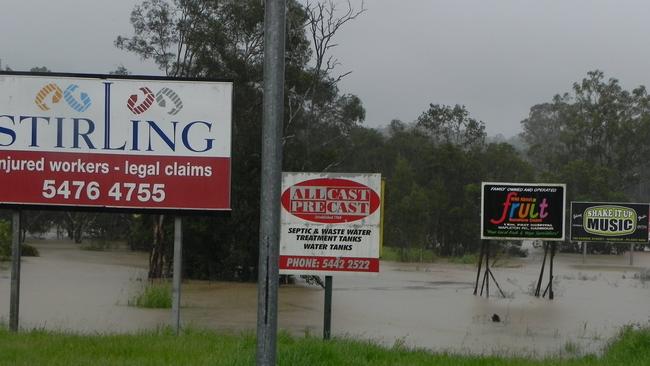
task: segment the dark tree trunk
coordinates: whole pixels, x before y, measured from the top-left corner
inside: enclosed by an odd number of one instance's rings
[[[149,260],[149,268],[148,279],[157,279],[165,277],[169,275],[170,262],[169,255],[166,247],[164,231],[164,215],[154,215],[153,230],[153,240]]]

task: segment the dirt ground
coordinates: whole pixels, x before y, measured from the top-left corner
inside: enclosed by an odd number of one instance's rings
[[[650,269],[650,253],[635,252],[634,265],[630,267],[627,255],[589,255],[584,265],[580,254],[559,254],[555,261],[554,301],[531,296],[542,262],[542,253],[538,248],[527,258],[508,261],[506,266],[494,268],[494,274],[506,294],[505,298],[498,296],[492,284],[490,298],[472,296],[476,271],[475,266],[440,263],[422,264],[382,262],[379,276],[339,276],[334,278],[332,329],[334,335],[373,340],[389,346],[401,345],[476,354],[511,354],[540,356],[552,354],[581,354],[601,351],[606,344],[624,325],[635,324],[647,325],[650,320],[650,285],[643,274]],[[23,259],[22,270],[20,319],[21,327],[92,332],[131,332],[170,324],[170,310],[139,309],[127,306],[128,299],[145,283],[147,255],[120,249],[105,251],[81,250],[78,245],[59,241],[32,240],[42,256]],[[183,286],[182,321],[186,325],[227,330],[255,330],[257,299],[256,284],[187,281]],[[323,289],[300,283],[281,286],[279,297],[279,327],[297,335],[322,333],[323,311]],[[8,322],[10,283],[7,264],[0,266],[0,321]],[[491,321],[494,314],[499,316],[500,322]]]

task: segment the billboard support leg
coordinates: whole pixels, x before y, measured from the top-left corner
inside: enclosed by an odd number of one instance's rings
[[[485,262],[485,266],[482,284],[480,294],[482,297],[484,288],[488,291],[486,291],[487,297],[489,297],[489,279],[487,275],[487,272],[489,268],[489,243],[485,242],[485,252],[484,256]]]
[[[548,292],[549,296],[549,299],[552,300],[554,299],[554,294],[552,286],[553,278],[553,268],[554,258],[556,250],[556,243],[552,243],[551,246],[551,253],[549,267],[549,282],[542,296],[543,297],[545,297]]]
[[[174,242],[173,265],[172,304],[172,321],[174,329],[176,335],[178,335],[180,331],[180,316],[181,294],[182,266],[182,222],[180,217],[176,216],[174,220]]]
[[[587,242],[582,242],[583,255],[582,262],[584,264],[586,263],[587,247]]]
[[[332,300],[333,280],[332,276],[325,276],[325,286],[324,309],[324,315],[323,340],[329,340],[331,335],[331,320]]]
[[[505,295],[492,272],[489,266],[489,262],[490,246],[489,242],[485,242],[484,246],[486,250],[482,250],[481,257],[479,265],[479,272],[477,275],[477,285],[480,274],[481,263],[485,257],[485,266],[482,284],[480,294],[482,297],[484,287],[486,291],[486,297],[490,298],[489,297],[489,282],[490,276],[500,293],[503,298]]]
[[[9,325],[12,332],[17,332],[19,327],[19,320],[20,276],[21,259],[20,236],[20,211],[14,209],[12,217],[12,259],[11,278],[10,301],[10,321]]]
[[[633,266],[634,260],[633,261],[634,253],[634,243],[630,243],[630,248],[629,265],[632,266]]]
[[[475,295],[477,295],[478,286],[480,278],[481,269],[483,260],[484,252],[485,241],[481,241],[480,250],[479,256],[477,273],[476,278],[475,285],[473,293]]]
[[[540,297],[541,287],[544,272],[548,253],[548,243],[544,241],[544,256],[541,268],[539,277],[534,295],[534,296],[539,297]]]
[[[489,269],[489,274],[492,278],[500,293],[503,298],[505,298],[505,295],[493,274],[494,273],[490,270]]]

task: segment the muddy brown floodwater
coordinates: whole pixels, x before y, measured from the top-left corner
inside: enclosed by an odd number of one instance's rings
[[[559,254],[555,262],[555,300],[539,299],[531,295],[541,264],[542,253],[538,251],[524,259],[510,260],[508,266],[495,268],[494,273],[507,297],[477,297],[472,295],[476,268],[471,265],[381,263],[381,274],[374,276],[339,276],[334,278],[332,331],[334,335],[368,339],[390,346],[395,344],[473,354],[511,354],[540,356],[565,353],[599,353],[623,325],[635,324],[647,325],[650,319],[650,287],[641,274],[650,268],[650,253],[635,252],[635,266],[628,266],[628,257],[591,255],[583,265],[581,255]],[[31,240],[41,253],[41,257],[23,259],[22,271],[20,321],[22,329],[39,328],[85,332],[131,332],[170,324],[170,310],[139,309],[127,306],[128,300],[145,283],[147,259],[146,254],[117,249],[102,252],[82,250],[76,245],[59,241]],[[255,284],[189,281],[183,284],[182,321],[186,325],[226,330],[255,330],[257,301]],[[310,334],[318,336],[322,333],[323,290],[299,283],[279,287],[279,327],[297,335]],[[9,322],[9,270],[6,263],[0,266],[0,321]],[[492,314],[498,314],[501,322],[492,322]]]

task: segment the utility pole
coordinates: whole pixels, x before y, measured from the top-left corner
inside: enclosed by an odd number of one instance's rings
[[[264,67],[264,81],[262,147],[260,235],[259,252],[258,279],[257,349],[257,366],[276,366],[277,320],[277,312],[279,277],[279,248],[282,147],[281,143],[284,109],[284,78],[285,18],[286,5],[285,0],[265,0]]]

